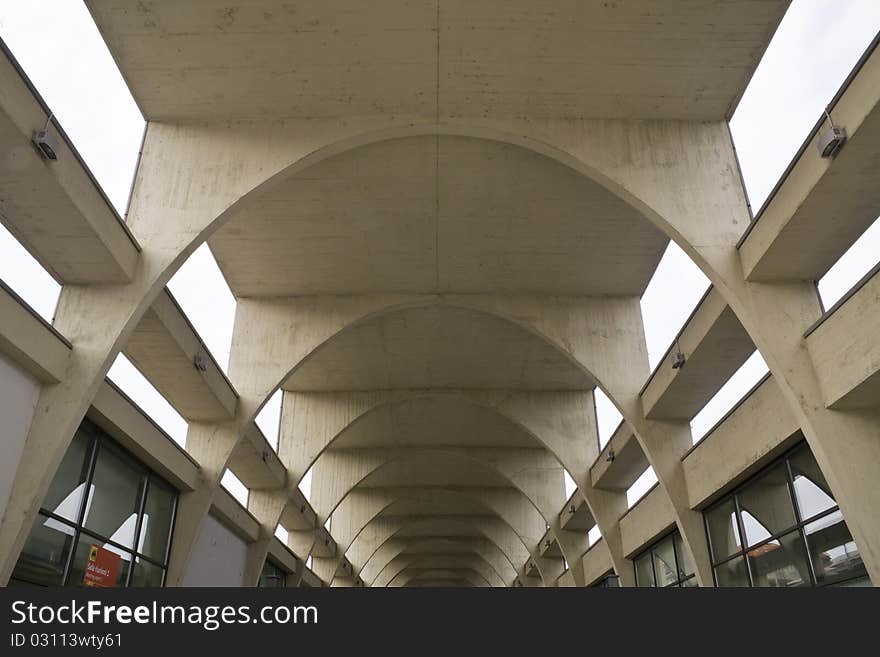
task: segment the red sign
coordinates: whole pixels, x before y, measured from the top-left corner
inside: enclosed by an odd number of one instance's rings
[[[90,549],[89,558],[86,566],[84,578],[84,585],[88,587],[115,587],[121,558],[119,554],[95,545],[92,545]]]

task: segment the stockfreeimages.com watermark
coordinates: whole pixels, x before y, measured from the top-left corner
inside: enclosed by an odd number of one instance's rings
[[[36,604],[18,600],[12,603],[12,624],[45,625],[86,625],[97,624],[186,625],[199,626],[208,631],[215,631],[225,625],[260,624],[318,624],[318,609],[312,605],[293,606],[269,605],[254,609],[248,605],[183,605],[161,604],[155,601],[149,604],[132,605],[120,604],[107,604],[99,600],[90,600],[83,603],[75,600],[57,604]]]

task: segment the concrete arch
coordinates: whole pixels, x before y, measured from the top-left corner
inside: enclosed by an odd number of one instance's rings
[[[397,539],[390,539],[378,547],[374,553],[359,571],[364,580],[372,582],[378,572],[393,558],[405,552],[413,545],[423,545],[433,537],[421,537],[425,539],[420,542],[414,539],[407,540]],[[518,569],[511,565],[507,558],[498,546],[488,541],[488,539],[482,538],[483,542],[488,542],[488,546],[474,546],[487,560],[491,560],[495,569],[508,585],[517,577]],[[494,546],[494,550],[490,547]]]
[[[525,491],[501,473],[497,472],[501,477],[509,482],[510,486],[498,487],[478,487],[482,495],[499,497],[507,508],[507,513],[517,522],[516,529],[526,543],[538,544],[548,520]],[[334,523],[346,525],[343,531],[346,538],[339,538],[342,553],[347,552],[352,540],[351,536],[359,533],[368,520],[385,501],[382,497],[370,499],[371,488],[366,490],[366,495],[354,495],[354,492],[362,490],[356,483],[350,490],[345,492],[345,499],[351,500],[341,511],[341,516],[334,516]],[[331,577],[336,570],[342,555],[340,554],[317,574]],[[381,474],[382,470],[395,465],[393,460],[391,463],[377,463],[365,479],[371,474]],[[418,482],[408,482],[402,485],[395,485],[391,490],[403,487],[430,490],[434,487],[421,486]],[[397,459],[396,464],[404,464],[411,462],[408,458]],[[473,460],[482,470],[491,471],[486,465]],[[467,463],[466,459],[458,459],[454,462]],[[473,484],[466,490],[477,490]],[[460,488],[454,484],[448,488]],[[315,565],[316,573],[320,567]],[[434,449],[433,454],[439,453]]]
[[[540,516],[546,525],[550,525],[555,518],[556,513],[551,500],[541,493],[541,482],[548,467],[553,467],[554,459],[548,455],[544,458],[548,463],[535,465],[533,454],[519,455],[504,465],[505,457],[496,454],[497,460],[494,464],[483,455],[468,449],[456,450],[444,447],[413,450],[368,450],[371,454],[359,456],[365,459],[360,470],[352,471],[350,461],[346,464],[330,462],[337,476],[332,479],[338,486],[338,491],[327,501],[325,509],[328,518],[338,508],[341,514],[334,516],[334,530],[342,520],[342,537],[337,536],[337,540],[341,542],[342,552],[347,552],[352,540],[362,529],[365,523],[364,514],[368,519],[375,509],[370,507],[365,515],[363,498],[350,496],[363,482],[389,468],[405,463],[412,464],[416,459],[428,457],[435,464],[438,459],[447,459],[451,462],[472,463],[502,479],[521,493],[524,499]],[[336,570],[340,555],[324,574],[331,578]],[[408,486],[419,487],[418,482],[407,482]],[[315,500],[318,507],[322,507],[322,501]],[[561,495],[557,508],[563,501]],[[350,475],[350,479],[345,478],[346,474]]]
[[[494,555],[478,546],[468,545],[465,541],[439,537],[428,537],[422,540],[413,541],[402,547],[395,557],[400,556],[420,559],[426,559],[439,556],[460,556],[475,557],[482,560],[488,565],[488,570],[495,575],[495,586],[506,586],[516,578],[516,572],[506,572],[504,568],[499,569],[499,563]]]
[[[306,425],[299,436],[310,445],[295,439],[292,447],[282,455],[293,471],[297,472],[296,459],[301,458],[303,463],[314,453],[320,454],[308,466],[331,453],[330,449],[336,441],[342,439],[349,428],[374,414],[394,405],[422,399],[447,399],[466,406],[473,406],[501,416],[515,430],[524,434],[555,457],[562,467],[570,471],[572,467],[580,468],[576,478],[587,478],[590,461],[578,451],[592,440],[588,428],[593,401],[588,393],[571,393],[566,404],[559,404],[558,395],[552,395],[546,407],[542,407],[540,400],[531,399],[531,408],[519,408],[515,395],[475,391],[436,391],[412,390],[378,395],[342,395],[339,406],[347,413],[338,426],[328,421],[327,407],[322,405],[322,425],[320,429]],[[546,521],[552,528],[564,499],[560,497],[542,505],[542,513]],[[341,493],[331,507],[317,500],[318,511],[322,518],[327,517],[344,497]],[[293,407],[286,404],[281,426],[288,428],[296,425],[296,417],[286,417]],[[576,564],[579,554],[571,553],[565,541],[560,541],[567,561]],[[538,431],[548,420],[551,424],[561,421],[563,426],[552,433]],[[296,411],[297,416],[306,417],[310,414],[299,405]],[[514,471],[526,472],[528,463],[524,463]],[[485,447],[482,454],[490,456],[494,448]],[[306,403],[315,395],[303,395],[301,402]],[[452,453],[452,448],[433,448],[441,452]],[[577,419],[568,424],[568,415]],[[461,447],[463,451],[481,448]],[[298,471],[304,472],[307,465],[303,464]],[[288,443],[283,435],[280,444]],[[427,447],[406,449],[432,449]]]
[[[492,586],[479,569],[479,562],[471,563],[464,561],[447,563],[445,567],[430,567],[426,562],[418,562],[412,565],[402,568],[386,586],[395,588],[425,585],[442,585],[449,582],[455,582],[455,586],[461,586],[483,588]],[[421,582],[428,582],[428,584],[421,584]]]
[[[321,519],[331,517],[351,492],[371,476],[394,464],[432,456],[437,456],[446,459],[474,463],[502,477],[512,486],[520,490],[542,517],[549,522],[556,514],[564,501],[564,492],[560,485],[559,496],[553,496],[542,490],[537,477],[556,469],[561,474],[563,467],[551,452],[538,449],[520,449],[496,447],[454,447],[438,445],[402,448],[367,448],[360,450],[343,450],[326,452],[315,466],[319,468],[340,467],[345,462],[349,471],[333,481],[333,489],[315,498],[313,504]],[[555,497],[559,497],[558,504],[554,505]],[[535,457],[542,457],[543,461],[536,461]]]
[[[406,537],[405,532],[414,531],[423,528],[433,529],[439,524],[445,528],[456,527],[473,532],[473,536],[482,537],[493,545],[509,566],[515,577],[520,564],[529,558],[529,553],[523,544],[524,551],[518,555],[511,555],[505,548],[510,549],[504,540],[499,541],[497,533],[485,527],[486,517],[479,520],[467,520],[463,517],[423,517],[415,519],[395,521],[391,518],[385,518],[388,527],[382,532],[361,541],[362,545],[357,546],[358,539],[365,535],[360,531],[345,554],[350,561],[357,562],[353,575],[358,577],[378,551],[391,542],[405,538],[412,539],[431,537],[431,534],[415,534]],[[366,528],[380,520],[380,516],[376,515],[363,527]],[[353,550],[358,552],[359,559],[354,559]]]
[[[543,300],[475,295],[380,295],[333,299],[332,307],[322,307],[320,299],[245,300],[238,306],[237,329],[256,345],[277,345],[260,351],[246,348],[232,352],[249,371],[276,368],[274,378],[280,386],[303,361],[344,331],[383,314],[435,304],[491,315],[516,325],[543,342],[554,346],[576,367],[605,391],[627,419],[658,477],[663,491],[670,496],[679,529],[692,553],[702,583],[711,581],[707,546],[700,514],[689,509],[680,458],[692,444],[689,424],[649,421],[642,416],[639,392],[649,373],[640,312],[637,299],[563,299]],[[632,580],[631,566],[627,566],[615,533],[617,521],[626,509],[625,496],[592,489],[589,479],[589,469],[598,454],[590,445],[572,445],[571,438],[560,433],[559,447],[553,449],[580,488],[609,545],[617,569],[626,584]],[[323,439],[294,440],[281,457],[290,465],[292,480],[298,480],[334,435],[323,427]],[[277,336],[290,332],[292,318],[301,318],[304,325],[312,316],[330,321],[315,320],[320,329],[310,335],[309,346],[278,343]],[[273,384],[260,395],[267,399],[277,387]],[[629,354],[640,354],[641,366],[635,365]],[[371,395],[364,395],[358,403],[370,403]],[[346,411],[354,419],[353,403]]]
[[[398,586],[404,584],[399,580],[404,572],[420,568],[429,571],[451,568],[460,569],[470,569],[477,573],[485,581],[487,586],[501,586],[505,584],[487,561],[477,554],[447,555],[434,555],[424,556],[403,554],[391,561],[376,579],[375,586]]]
[[[515,552],[524,560],[533,559],[543,578],[544,561],[529,548],[528,544],[537,544],[544,530],[544,523],[536,513],[525,516],[521,513],[523,508],[520,494],[509,489],[478,489],[460,489],[445,487],[438,488],[397,487],[388,489],[373,489],[357,494],[367,494],[373,498],[378,510],[372,519],[364,524],[364,528],[381,515],[387,515],[390,511],[413,505],[420,509],[426,503],[435,512],[439,507],[446,513],[454,513],[462,504],[468,508],[478,509],[485,515],[495,518],[500,525],[509,529],[511,533],[496,531],[492,539],[497,544],[501,541],[505,542],[507,549],[502,551],[513,553],[516,546],[511,547],[510,536],[515,537],[522,549]],[[388,541],[384,541],[373,550],[358,572],[366,581],[370,581],[372,560],[378,557]],[[515,569],[519,566],[512,563]]]

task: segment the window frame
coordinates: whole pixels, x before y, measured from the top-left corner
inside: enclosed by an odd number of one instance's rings
[[[262,567],[258,583],[258,588],[287,588],[287,578],[292,574],[270,557],[268,555]],[[281,577],[279,578],[280,584],[272,586],[263,586],[261,583],[264,578],[267,566],[273,568]]]
[[[757,471],[704,509],[703,516],[708,546],[714,586],[718,587],[718,568],[737,559],[744,560],[747,587],[757,588],[749,553],[775,541],[780,542],[782,538],[797,532],[802,544],[804,552],[803,557],[807,562],[809,581],[805,584],[810,587],[820,587],[836,585],[863,578],[867,573],[857,575],[829,584],[819,584],[817,578],[810,548],[810,541],[806,531],[806,526],[841,510],[835,498],[831,507],[805,519],[802,514],[795,487],[791,460],[805,450],[815,460],[807,441],[803,439]],[[785,527],[753,545],[749,545],[742,516],[743,509],[739,498],[740,494],[767,473],[782,463],[786,479],[786,486],[795,521],[793,525]],[[740,545],[736,551],[718,560],[715,557],[708,517],[710,513],[731,499],[734,503],[734,512]]]
[[[70,548],[66,557],[61,582],[58,586],[65,587],[76,586],[69,581],[80,537],[84,537],[108,545],[131,555],[131,561],[124,581],[119,588],[129,588],[135,571],[136,561],[142,559],[151,565],[160,568],[162,572],[161,587],[165,585],[179,502],[179,491],[114,440],[92,421],[84,419],[77,431],[86,433],[88,442],[85,452],[84,464],[85,476],[83,481],[84,493],[80,501],[75,520],[62,517],[40,505],[35,522],[39,522],[41,517],[49,518],[73,531],[70,537]],[[131,548],[126,547],[95,531],[84,526],[85,514],[88,507],[89,489],[93,482],[98,456],[102,448],[112,450],[133,462],[140,471],[140,481],[138,485],[137,514]],[[175,492],[163,562],[137,551],[141,536],[145,506],[154,479]],[[32,585],[46,586],[38,583],[22,581]]]
[[[635,584],[635,588],[686,588],[681,585],[696,579],[696,570],[686,577],[681,577],[681,561],[675,535],[680,533],[676,527],[673,528],[654,541],[637,555],[632,559],[633,565]],[[670,541],[675,561],[674,565],[675,581],[662,587],[657,585],[658,580],[657,578],[656,565],[654,553],[656,548],[666,540]],[[636,562],[644,557],[648,558],[650,562],[653,576],[653,585],[643,587],[639,585],[638,576],[638,570]],[[683,544],[683,538],[681,540]]]

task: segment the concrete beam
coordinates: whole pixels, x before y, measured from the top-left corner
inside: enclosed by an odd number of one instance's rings
[[[443,6],[441,27],[437,26],[436,2],[368,7],[354,0],[307,7],[308,30],[302,30],[304,11],[289,15],[282,0],[255,0],[230,6],[236,10],[223,15],[213,3],[197,3],[182,13],[174,0],[154,0],[135,12],[125,0],[90,0],[86,2],[138,103],[149,119],[176,122],[254,118],[265,121],[291,116],[346,118],[378,113],[406,116],[465,116],[499,115],[555,117],[581,116],[720,120],[731,115],[790,0],[731,3],[630,1],[623,3],[588,3],[575,10],[546,1],[513,0],[485,7],[482,3],[454,3]],[[537,38],[540,47],[522,48]],[[443,38],[437,43],[436,31],[442,27]],[[445,73],[435,80],[436,69]]]
[[[577,586],[575,582],[574,577],[571,570],[567,569],[557,578],[556,583],[556,587],[573,587]]]
[[[542,538],[538,545],[538,554],[545,558],[563,558],[563,553],[559,543],[552,531],[548,530]]]
[[[821,158],[816,145],[819,136],[815,131],[797,157],[784,180],[756,218],[739,250],[746,279],[750,281],[818,280],[858,237],[880,215],[880,188],[877,184],[880,167],[877,156],[880,145],[880,50],[875,39],[871,52],[831,109],[835,124],[847,129],[848,141],[835,158]],[[823,116],[820,131],[828,126]]]
[[[56,383],[63,380],[71,350],[71,345],[63,336],[34,312],[26,303],[4,284],[0,280],[0,351],[40,381],[44,383]]]
[[[781,390],[773,377],[767,377],[734,409],[683,458],[682,462],[691,508],[701,508],[718,496],[746,478],[792,445],[790,439],[798,433],[797,422],[785,403]]]
[[[235,391],[174,299],[167,290],[158,296],[136,327],[123,351],[145,376],[186,419],[207,422],[227,420],[234,417],[238,399]]]
[[[287,472],[281,461],[256,424],[252,424],[237,444],[230,457],[228,467],[245,486],[252,490],[268,490],[282,488],[286,481]]]
[[[291,497],[289,502],[282,512],[280,519],[280,523],[287,531],[303,531],[317,526],[317,518],[315,512],[309,503],[298,489],[292,492]]]
[[[93,178],[56,120],[48,121],[48,131],[56,140],[56,161],[45,160],[31,142],[32,134],[47,127],[48,109],[7,49],[3,44],[0,61],[0,147],[0,220],[47,270],[64,283],[79,284],[123,283],[132,279],[139,254],[139,247]]]
[[[648,459],[630,426],[624,421],[619,426],[599,455],[590,472],[591,479],[594,487],[607,490],[626,491],[650,465]]]
[[[658,483],[621,517],[620,526],[623,549],[626,556],[630,559],[666,531],[675,526],[675,512],[666,494]]]
[[[711,288],[686,322],[677,339],[677,344],[672,346],[656,368],[641,394],[642,407],[647,418],[691,420],[756,349],[753,342],[733,311],[715,288]],[[672,364],[677,352],[677,346],[686,357],[684,368],[673,369]]]
[[[574,532],[587,532],[597,523],[588,506],[581,495],[576,491],[575,492],[559,515],[559,522],[561,529]]]
[[[613,568],[610,552],[604,540],[600,540],[586,551],[581,560],[584,573],[585,586],[590,586],[596,582]]]
[[[256,541],[260,535],[260,523],[227,491],[221,487],[216,490],[211,506],[211,512],[217,516],[231,530],[248,543]]]
[[[199,465],[120,390],[108,379],[99,390],[87,415],[91,419],[145,464],[167,480],[180,491],[191,491],[200,485]]]
[[[880,407],[880,319],[880,268],[876,268],[861,286],[824,317],[807,335],[806,342],[827,407],[836,410],[847,410]]]
[[[268,546],[268,555],[284,569],[288,572],[288,577],[299,577],[303,566],[302,562],[297,558],[289,548],[280,541],[277,537],[273,537]]]

